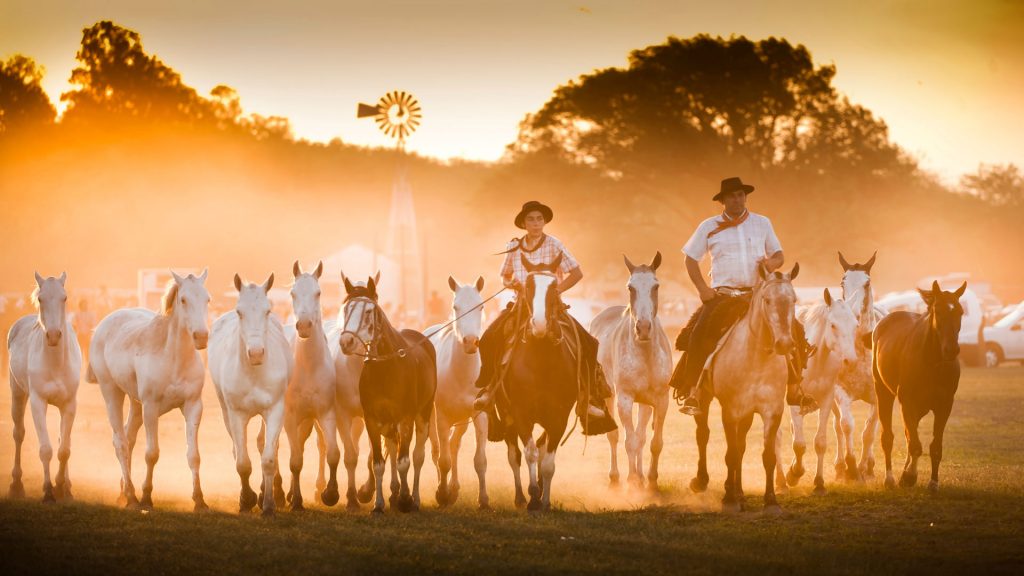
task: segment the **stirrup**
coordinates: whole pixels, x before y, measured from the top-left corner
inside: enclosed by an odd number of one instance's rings
[[[689,396],[683,400],[682,406],[679,410],[681,413],[692,416],[699,416],[704,414],[704,411],[700,408],[699,403],[696,398]]]
[[[493,403],[493,391],[490,388],[484,389],[483,393],[478,396],[475,399],[473,403],[473,409],[478,412],[486,411]]]
[[[809,414],[819,409],[817,402],[809,395],[803,394],[799,401],[799,413],[801,416]]]

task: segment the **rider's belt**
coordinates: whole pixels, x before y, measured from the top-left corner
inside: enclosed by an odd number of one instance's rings
[[[748,287],[740,287],[740,288],[728,286],[720,286],[715,289],[716,293],[720,295],[734,297],[750,294],[752,292],[752,288]]]

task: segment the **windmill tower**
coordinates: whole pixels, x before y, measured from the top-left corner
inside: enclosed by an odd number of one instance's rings
[[[359,118],[372,117],[382,132],[396,141],[396,149],[400,152],[393,183],[385,254],[398,264],[398,277],[382,280],[386,282],[394,282],[399,286],[400,306],[404,316],[397,319],[404,324],[420,324],[424,317],[425,291],[425,258],[418,241],[417,224],[412,192],[408,179],[403,155],[406,138],[416,130],[422,117],[421,109],[416,99],[410,94],[403,91],[392,91],[381,97],[376,105],[359,104],[357,114]]]

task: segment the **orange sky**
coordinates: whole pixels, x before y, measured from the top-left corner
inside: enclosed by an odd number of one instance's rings
[[[410,149],[441,158],[497,159],[515,135],[522,116],[542,105],[555,86],[595,68],[624,65],[628,50],[663,41],[667,35],[742,34],[757,40],[774,34],[808,46],[818,62],[838,65],[837,86],[854,100],[875,111],[889,123],[893,139],[950,183],[982,162],[1024,164],[1024,1],[996,0],[758,2],[622,1],[399,1],[391,0],[271,2],[259,1],[185,2],[2,0],[0,4],[0,58],[19,52],[33,57],[47,68],[44,86],[55,101],[65,89],[83,27],[107,18],[142,33],[145,48],[182,73],[184,80],[204,93],[220,82],[237,88],[247,111],[288,116],[298,137],[373,145],[386,144],[371,121],[355,119],[356,102],[372,102],[390,88],[413,91],[424,107],[425,121],[410,143]]]

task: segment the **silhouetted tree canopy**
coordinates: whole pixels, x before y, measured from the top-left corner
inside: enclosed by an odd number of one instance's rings
[[[962,190],[996,206],[1024,207],[1024,175],[1016,165],[1012,164],[998,165],[982,164],[976,173],[963,176],[960,181],[960,186]]]
[[[52,125],[55,119],[56,111],[41,86],[41,82],[44,72],[32,59],[19,54],[13,56],[6,61],[0,61],[0,136],[22,130]]]

